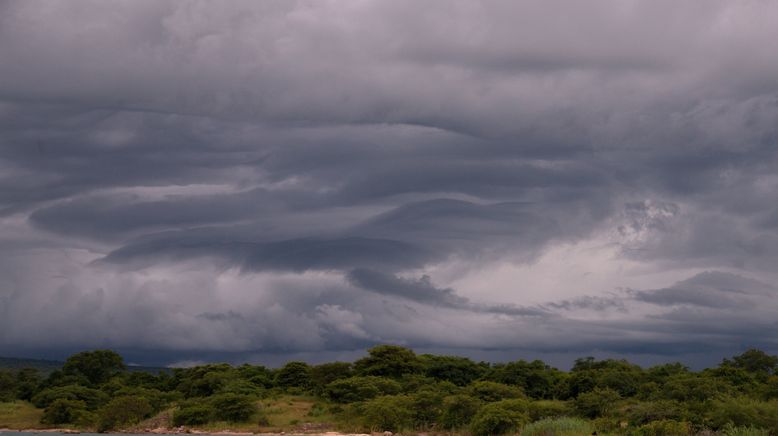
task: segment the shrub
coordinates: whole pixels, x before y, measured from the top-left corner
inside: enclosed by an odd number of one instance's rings
[[[173,413],[173,422],[175,426],[190,425],[203,425],[213,419],[214,411],[210,405],[202,403],[194,403],[182,406]]]
[[[412,406],[412,399],[404,395],[380,396],[364,403],[360,409],[366,426],[372,430],[397,432],[399,431],[413,428],[414,418],[414,412]]]
[[[670,420],[661,420],[657,421],[653,421],[638,428],[636,432],[636,436],[687,436],[691,434],[691,427],[689,423]]]
[[[362,377],[352,377],[331,382],[326,386],[325,391],[328,397],[335,402],[344,403],[348,403],[368,400],[383,395],[391,395],[399,393],[401,389],[400,384],[396,381],[380,377],[368,376]]]
[[[576,398],[574,402],[575,407],[578,412],[585,417],[594,418],[605,415],[613,408],[615,404],[620,398],[618,392],[608,388],[603,389],[597,388],[592,391],[583,393]]]
[[[76,385],[70,385],[46,389],[33,396],[32,403],[39,408],[46,408],[55,401],[59,399],[78,401],[83,402],[87,410],[92,410],[96,409],[108,400],[108,395],[98,390]]]
[[[709,404],[708,411],[708,422],[715,429],[722,428],[729,423],[738,426],[753,426],[767,429],[778,434],[778,401],[774,400],[764,402],[742,397],[735,398],[726,398],[714,401]]]
[[[291,388],[289,387],[308,388],[311,384],[311,368],[307,363],[298,361],[287,362],[276,374],[275,379],[275,384],[280,387]]]
[[[541,400],[537,401],[533,401],[529,403],[528,412],[532,421],[536,421],[549,418],[559,418],[565,416],[570,415],[572,411],[570,406],[567,402],[555,400]]]
[[[466,395],[453,395],[444,398],[440,417],[438,423],[442,428],[450,430],[459,429],[468,426],[472,419],[481,407],[482,403],[480,399]]]
[[[740,426],[742,427],[737,427],[730,423],[722,429],[721,433],[725,436],[769,436],[770,432],[767,430],[750,426],[748,427]]]
[[[594,426],[589,422],[580,418],[564,417],[563,418],[547,419],[543,419],[525,426],[521,433],[522,436],[561,436],[588,435],[594,433]]]
[[[98,415],[98,431],[103,432],[116,429],[125,425],[138,423],[152,413],[153,409],[149,401],[142,397],[136,396],[125,396],[113,399],[99,410]]]
[[[238,422],[242,422],[247,420],[258,410],[255,402],[250,396],[232,393],[226,393],[211,397],[210,402],[214,410],[214,419],[223,421]]]
[[[473,418],[470,425],[471,433],[475,436],[483,436],[504,434],[516,431],[524,425],[529,422],[529,416],[527,412],[528,406],[527,401],[523,400],[512,399],[510,400],[504,400],[487,404],[480,409]]]
[[[86,404],[82,401],[59,398],[53,401],[46,407],[41,422],[45,424],[70,424],[82,421],[85,416],[87,411]]]
[[[524,394],[521,388],[500,383],[488,381],[477,381],[468,386],[468,390],[470,394],[486,402],[493,402],[508,399],[523,398]]]

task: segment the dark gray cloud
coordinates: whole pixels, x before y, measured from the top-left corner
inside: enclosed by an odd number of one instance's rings
[[[327,3],[302,1],[232,2],[227,5],[202,2],[77,0],[72,2],[5,1],[0,9],[0,350],[106,345],[131,350],[185,350],[189,360],[223,351],[237,355],[350,351],[388,340],[426,348],[516,350],[554,353],[566,349],[667,355],[708,346],[721,351],[749,342],[772,347],[767,311],[778,260],[778,147],[778,63],[768,43],[778,37],[777,6],[713,1],[704,6],[639,0],[596,5],[562,1]],[[45,317],[38,327],[27,320]]]

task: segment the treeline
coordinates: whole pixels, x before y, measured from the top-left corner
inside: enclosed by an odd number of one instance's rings
[[[284,394],[313,396],[317,399],[316,410],[333,416],[340,428],[355,431],[441,431],[469,433],[477,436],[518,432],[526,434],[581,434],[585,432],[650,435],[689,434],[705,430],[734,434],[778,434],[778,358],[753,348],[714,367],[696,373],[678,362],[645,369],[624,360],[584,358],[576,360],[573,368],[565,373],[538,360],[491,364],[454,356],[418,355],[408,348],[383,344],[370,349],[367,356],[352,363],[340,362],[312,365],[294,360],[275,370],[258,365],[211,364],[155,374],[127,371],[120,355],[108,350],[82,352],[69,357],[62,368],[45,377],[29,369],[0,371],[0,401],[25,400],[44,410],[42,424],[68,425],[105,431],[126,428],[160,412],[172,410],[173,425],[198,426],[216,422],[253,422],[260,426],[267,422],[258,400]]]

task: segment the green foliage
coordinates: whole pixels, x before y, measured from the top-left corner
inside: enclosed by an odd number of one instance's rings
[[[66,361],[62,370],[64,374],[80,375],[84,377],[93,385],[101,384],[107,381],[115,375],[126,369],[122,357],[118,354],[110,350],[96,350],[94,351],[87,351],[78,353],[69,357]]]
[[[530,362],[521,360],[513,362],[494,365],[486,377],[489,380],[501,383],[520,387],[529,397],[537,399],[549,399],[554,397],[558,385],[563,381],[563,375],[560,371],[545,364],[544,362],[537,360]]]
[[[529,422],[528,405],[527,400],[513,399],[486,404],[480,409],[473,418],[470,425],[470,430],[473,436],[484,436],[505,434],[515,432]]]
[[[500,383],[488,381],[477,381],[467,387],[467,392],[472,395],[486,402],[492,402],[507,399],[524,398],[524,394],[520,387],[510,386]]]
[[[620,398],[618,392],[608,388],[603,389],[597,388],[590,392],[586,392],[579,395],[574,402],[575,408],[579,414],[585,417],[594,418],[602,416],[608,413],[614,408],[615,404]]]
[[[15,375],[10,371],[4,370],[0,370],[0,402],[8,402],[14,400],[17,396],[17,381]]]
[[[636,436],[687,436],[691,434],[692,430],[689,423],[670,420],[662,420],[658,421],[655,421],[645,424],[638,428],[636,432],[635,431]]]
[[[351,363],[341,362],[331,362],[313,366],[310,373],[311,383],[314,390],[315,391],[320,394],[325,392],[326,386],[335,381],[349,378],[353,376],[353,366]]]
[[[53,424],[57,425],[64,424],[71,424],[84,421],[88,416],[86,404],[82,401],[59,398],[50,403],[45,410],[41,422],[45,424]]]
[[[688,414],[682,403],[671,400],[660,400],[649,402],[640,402],[628,406],[624,412],[625,416],[632,425],[638,426],[646,424],[653,421],[672,420],[683,421],[687,420]]]
[[[68,386],[63,386],[46,389],[35,395],[32,399],[32,403],[37,407],[42,408],[46,408],[55,401],[60,399],[83,402],[88,410],[94,410],[108,401],[109,396],[103,392],[98,390],[76,385],[70,385]]]
[[[149,401],[142,397],[138,396],[122,396],[113,399],[104,406],[98,412],[98,431],[103,432],[117,429],[123,426],[137,423],[146,418],[152,413],[153,409]]]
[[[722,428],[730,423],[736,426],[754,426],[770,430],[771,432],[778,433],[778,400],[773,400],[765,402],[745,397],[730,397],[728,398],[722,398],[711,402],[707,408],[708,418],[708,422],[712,428],[717,429]]]
[[[414,420],[413,399],[405,395],[391,395],[378,397],[363,403],[360,409],[364,425],[373,431],[389,431],[396,432],[414,428]]]
[[[348,403],[368,400],[378,396],[398,394],[401,389],[401,385],[397,382],[393,380],[380,377],[370,376],[358,376],[334,381],[326,386],[325,391],[327,396],[332,400],[339,403]]]
[[[257,406],[255,400],[250,396],[231,393],[225,393],[214,396],[210,398],[210,402],[214,410],[213,418],[220,421],[239,422],[247,421],[257,410]]]
[[[480,399],[467,395],[458,394],[445,397],[443,401],[442,408],[438,422],[443,429],[452,430],[464,428],[469,425],[472,419],[481,407],[483,403]]]
[[[369,355],[356,361],[354,365],[355,372],[359,375],[398,378],[406,374],[410,374],[421,373],[423,369],[422,363],[412,350],[403,347],[392,345],[379,345],[368,350]]]
[[[276,373],[275,380],[275,384],[280,387],[288,388],[292,387],[307,388],[311,386],[311,368],[307,363],[298,361],[293,361],[286,364]]]
[[[450,382],[458,386],[465,386],[481,377],[486,371],[488,367],[484,364],[478,364],[467,358],[454,356],[440,356],[425,354],[419,357],[423,370],[424,375],[437,380]]]
[[[746,427],[744,426],[739,427],[732,425],[734,424],[729,423],[721,430],[722,436],[769,436],[770,432],[767,430],[751,426]]]
[[[567,417],[562,417],[558,418],[550,418],[537,421],[529,424],[524,427],[521,432],[521,436],[568,436],[589,435],[594,433],[594,427],[591,422],[579,418]]]
[[[182,406],[173,413],[173,422],[175,426],[191,425],[202,425],[207,423],[212,420],[215,412],[211,405],[201,402],[192,402]]]
[[[572,414],[572,409],[570,404],[564,401],[554,400],[539,400],[530,402],[528,410],[532,421],[537,421],[543,419],[551,419],[566,416]]]

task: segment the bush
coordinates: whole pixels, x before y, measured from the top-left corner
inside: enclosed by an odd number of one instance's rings
[[[153,409],[149,401],[144,398],[137,396],[116,397],[98,411],[98,431],[103,432],[116,429],[122,426],[138,423],[152,413]]]
[[[202,403],[191,403],[193,404],[184,405],[174,412],[173,417],[173,422],[175,426],[190,425],[202,425],[212,420],[215,413],[214,409],[210,405]]]
[[[778,433],[778,401],[772,400],[767,402],[759,401],[743,397],[725,398],[711,402],[708,408],[708,423],[715,429],[723,428],[729,423],[738,426],[753,426],[769,430],[774,433]]]
[[[524,425],[529,422],[528,407],[527,401],[523,400],[511,399],[513,400],[504,400],[487,404],[480,409],[473,418],[470,425],[471,433],[475,436],[483,436],[504,434],[516,431]]]
[[[46,389],[32,397],[32,403],[39,408],[46,408],[55,401],[59,399],[76,401],[80,401],[84,403],[87,410],[94,410],[108,401],[108,395],[98,390],[76,385],[68,385]]]
[[[241,422],[246,421],[258,410],[255,401],[250,396],[231,393],[226,393],[211,397],[210,402],[215,412],[213,418],[217,420],[233,422]]]
[[[470,424],[472,419],[481,407],[482,403],[480,399],[466,395],[453,395],[444,398],[440,417],[437,423],[444,429],[451,430],[463,428]]]
[[[522,389],[514,386],[510,386],[500,383],[488,381],[479,381],[471,384],[467,388],[471,395],[476,397],[486,402],[493,402],[508,399],[523,398],[524,396]]]
[[[570,406],[567,402],[555,400],[540,400],[530,402],[528,410],[531,421],[537,421],[542,419],[555,418],[559,418],[565,416],[570,415],[572,411]]]
[[[769,436],[770,432],[767,430],[749,426],[750,427],[737,427],[729,423],[722,429],[721,433],[725,436]]]
[[[691,426],[686,422],[681,422],[670,420],[661,420],[659,421],[653,421],[638,428],[636,432],[636,436],[687,436],[691,434]]]
[[[626,417],[631,424],[638,426],[654,421],[669,420],[682,421],[686,421],[689,414],[681,403],[674,401],[661,400],[652,402],[640,402],[629,406],[625,411]]]
[[[298,361],[287,362],[276,374],[275,379],[276,386],[287,388],[295,387],[304,389],[310,387],[311,383],[311,368],[307,363]]]
[[[325,391],[328,397],[335,402],[344,403],[348,403],[368,400],[383,395],[393,395],[399,393],[401,389],[400,384],[396,381],[380,377],[368,376],[362,377],[352,377],[331,382],[326,386]]]
[[[564,418],[545,419],[526,425],[521,432],[521,436],[560,436],[589,435],[594,432],[594,426],[589,422],[580,418],[562,417]]]
[[[597,388],[592,391],[580,394],[574,401],[575,408],[583,417],[594,418],[599,417],[604,415],[611,411],[615,404],[620,398],[618,392],[608,388],[603,389]]]
[[[86,404],[82,401],[66,399],[56,399],[47,406],[40,421],[45,424],[72,424],[78,422],[83,421],[87,414]]]
[[[412,399],[404,395],[392,395],[390,396],[382,396],[365,402],[360,409],[366,426],[372,430],[381,431],[389,431],[396,432],[413,428],[414,418],[414,411],[412,405]]]

